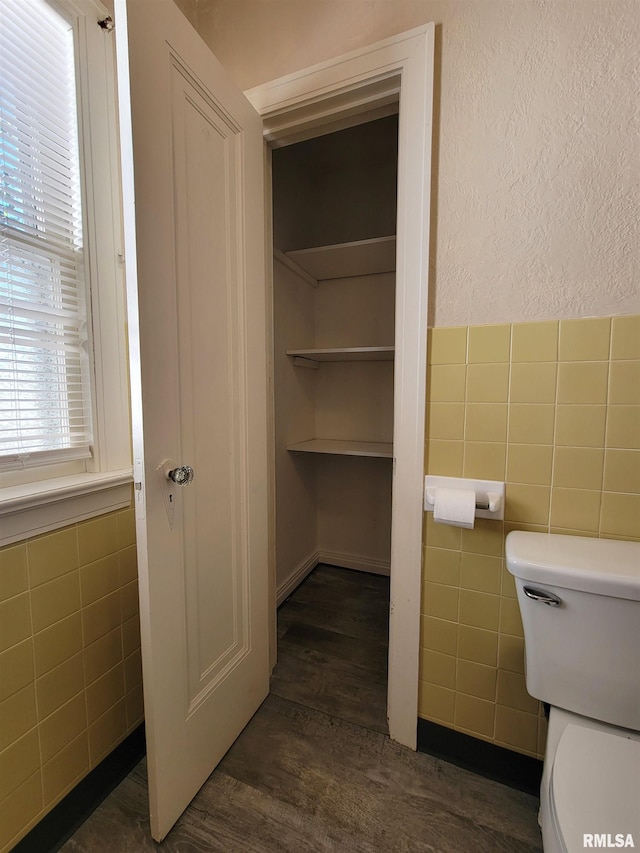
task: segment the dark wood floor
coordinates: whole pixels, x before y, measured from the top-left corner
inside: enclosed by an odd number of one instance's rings
[[[319,566],[280,608],[278,616],[278,663],[271,679],[271,693],[283,698],[378,732],[387,733],[386,708],[389,603],[389,578],[326,566]]]
[[[236,853],[383,853],[400,850],[404,853],[538,853],[542,851],[536,817],[537,799],[430,757],[398,746],[386,736],[386,671],[388,616],[388,579],[321,565],[280,609],[278,620],[278,663],[270,683],[272,692],[163,843],[156,845],[149,836],[147,788],[144,761],[132,772],[64,846],[63,851],[103,851],[113,853],[147,850]]]

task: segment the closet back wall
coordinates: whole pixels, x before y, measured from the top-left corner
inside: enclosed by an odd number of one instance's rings
[[[397,137],[398,116],[392,116],[272,151],[273,169],[274,245],[283,251],[333,244],[396,234]]]

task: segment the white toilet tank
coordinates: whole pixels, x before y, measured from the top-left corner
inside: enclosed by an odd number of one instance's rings
[[[525,637],[526,679],[528,693],[552,705],[597,720],[638,731],[640,727],[640,543],[516,531],[508,534],[506,541],[507,568],[515,578]]]

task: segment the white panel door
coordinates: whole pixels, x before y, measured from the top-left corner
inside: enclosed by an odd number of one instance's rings
[[[152,835],[162,840],[268,693],[265,299],[262,123],[257,115],[171,0],[117,0],[116,16],[123,157],[136,482],[142,483],[136,494],[144,690]],[[176,464],[193,466],[195,479],[181,488],[166,478],[166,470]]]

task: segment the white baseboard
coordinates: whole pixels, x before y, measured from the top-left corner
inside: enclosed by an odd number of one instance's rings
[[[313,553],[276,588],[276,606],[279,607],[283,602],[306,578],[319,563],[380,575],[390,576],[390,561],[381,561],[368,558],[362,558],[336,552],[323,551]]]
[[[318,562],[359,571],[388,576],[390,575],[390,561],[382,561],[369,558],[361,558],[356,556],[326,551],[321,551],[318,555]]]
[[[318,552],[315,552],[305,560],[299,567],[292,572],[286,580],[277,587],[276,592],[276,606],[279,607],[286,598],[293,592],[296,587],[300,585],[320,561]]]

